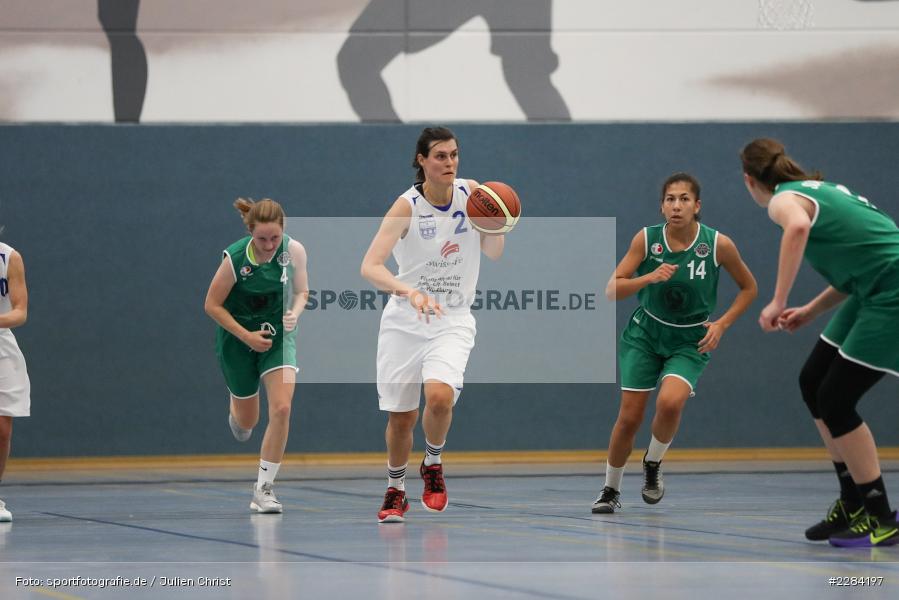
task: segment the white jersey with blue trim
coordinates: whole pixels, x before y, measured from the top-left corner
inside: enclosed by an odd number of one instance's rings
[[[9,295],[9,287],[7,275],[10,256],[15,250],[7,244],[0,242],[0,314],[9,313],[12,309],[11,301]],[[9,328],[0,328],[0,356],[7,356],[13,353],[20,352],[15,338],[12,332]]]
[[[0,314],[5,314],[12,310],[11,302],[9,295],[7,275],[8,269],[8,264],[10,256],[14,251],[12,247],[0,241]]]
[[[412,213],[407,234],[397,242],[393,250],[393,255],[398,265],[398,279],[409,286],[433,296],[447,314],[469,314],[471,305],[474,301],[480,266],[480,233],[470,225],[466,209],[467,199],[471,192],[469,181],[455,178],[451,203],[444,207],[433,206],[425,197],[419,184],[414,185],[401,196],[410,203]]]

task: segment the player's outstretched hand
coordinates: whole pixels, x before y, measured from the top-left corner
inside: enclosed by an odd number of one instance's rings
[[[424,317],[426,323],[430,323],[430,317],[434,316],[437,318],[441,318],[443,314],[442,308],[438,302],[433,298],[418,290],[413,290],[409,295],[409,303],[415,308],[419,320]]]

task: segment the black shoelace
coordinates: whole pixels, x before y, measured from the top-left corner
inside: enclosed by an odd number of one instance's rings
[[[646,462],[644,472],[645,488],[653,489],[658,487],[658,478],[660,463],[650,462]]]
[[[388,491],[385,497],[383,509],[387,509],[391,508],[396,509],[400,509],[403,507],[405,498],[404,493],[400,491]]]
[[[425,483],[429,491],[433,493],[441,493],[445,491],[445,484],[441,471],[434,469],[426,469],[423,474],[425,481]]]
[[[617,498],[618,494],[615,489],[608,486],[603,488],[603,489],[598,500],[599,503],[608,503],[606,504],[621,506]]]

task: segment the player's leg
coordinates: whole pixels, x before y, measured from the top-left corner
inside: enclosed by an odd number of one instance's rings
[[[660,501],[664,494],[664,485],[661,468],[662,461],[678,429],[685,404],[693,394],[700,377],[710,360],[710,354],[698,352],[698,343],[707,332],[703,326],[685,328],[665,327],[661,330],[658,345],[660,350],[666,357],[662,370],[660,389],[656,404],[656,409],[651,428],[651,436],[642,462],[644,481],[641,494],[645,503],[654,504]]]
[[[825,541],[833,534],[848,528],[852,520],[863,513],[863,502],[847,466],[842,457],[818,409],[818,393],[834,359],[838,357],[838,348],[830,338],[819,339],[809,355],[800,373],[799,382],[802,397],[814,421],[815,425],[833,463],[840,490],[839,498],[831,504],[823,520],[806,529],[805,534],[806,538],[813,541]],[[837,337],[841,342],[845,337],[845,333]]]
[[[220,329],[217,339],[217,357],[229,391],[230,403],[228,422],[232,434],[237,441],[243,442],[249,439],[259,417],[259,369],[257,364],[258,354],[252,351],[244,344],[228,333]]]
[[[609,443],[605,479],[602,490],[592,506],[592,513],[604,514],[613,513],[616,507],[620,507],[620,489],[626,463],[632,451],[636,435],[642,423],[649,395],[656,387],[663,365],[662,359],[655,351],[654,345],[657,339],[659,327],[638,309],[621,335],[618,351],[620,378],[622,392],[619,412],[612,430]]]
[[[441,455],[452,420],[454,404],[458,401],[464,385],[464,374],[476,334],[475,319],[470,315],[457,316],[445,316],[437,326],[442,328],[441,333],[428,342],[422,363],[422,377],[424,381],[425,407],[422,418],[422,424],[425,435],[426,451],[419,470],[424,482],[422,504],[428,511],[439,512],[445,510],[448,500]]]
[[[620,495],[621,483],[626,463],[632,451],[636,434],[642,423],[646,405],[652,388],[643,390],[622,389],[621,401],[618,415],[610,437],[605,474],[605,478],[601,492],[592,505],[592,512],[598,514],[607,514],[614,513],[616,507],[620,508]]]
[[[229,425],[236,440],[242,442],[246,441],[251,437],[253,429],[258,422],[259,416],[259,396],[258,392],[248,397],[237,397],[231,393],[230,398]]]
[[[447,507],[448,502],[441,455],[452,420],[453,407],[462,388],[434,379],[427,379],[424,386],[425,396],[425,408],[422,420],[422,424],[425,435],[426,451],[419,470],[424,482],[422,504],[427,511],[442,512]]]
[[[283,509],[273,492],[274,482],[280,468],[287,443],[292,403],[296,380],[296,368],[290,365],[271,368],[262,373],[262,380],[265,386],[268,409],[268,421],[263,438],[260,456],[260,461],[251,509],[261,513],[281,513]]]
[[[872,433],[855,410],[856,404],[863,394],[882,377],[883,373],[846,360],[841,356],[836,358],[819,392],[819,409],[833,439],[834,444],[847,465],[863,502],[865,514],[854,520],[849,529],[832,534],[829,539],[833,545],[850,546],[890,545],[899,543],[899,526],[896,522],[896,514],[890,507],[878,459],[876,446]]]
[[[409,458],[413,444],[413,431],[417,422],[421,393],[421,360],[424,350],[424,338],[417,333],[419,328],[416,317],[389,304],[382,315],[377,354],[377,391],[380,410],[389,413],[385,434],[388,458],[387,463],[387,489],[378,516],[379,523],[398,523],[404,521],[404,514],[410,509],[406,496],[405,481]]]
[[[864,504],[864,514],[853,521],[848,530],[832,534],[829,539],[836,546],[872,546],[899,544],[899,525],[896,520],[896,513],[891,509],[881,471],[873,435],[856,410],[857,403],[866,392],[884,376],[884,371],[874,365],[874,361],[881,359],[886,361],[885,368],[894,367],[891,335],[887,333],[893,325],[868,320],[861,314],[842,347],[840,354],[833,361],[818,391],[818,409],[839,454],[845,462]]]
[[[385,432],[385,439],[388,457],[387,474],[387,490],[381,507],[378,514],[378,523],[395,523],[404,522],[404,514],[410,509],[406,496],[405,480],[414,437],[413,432],[418,419],[418,408],[408,411],[388,412],[388,421]],[[420,390],[420,384],[414,391],[416,405],[419,399]],[[412,396],[412,392],[406,392],[406,397]],[[391,398],[397,398],[394,393]]]
[[[12,422],[13,418],[10,416],[0,415],[0,480],[2,480],[11,445],[12,427]],[[12,516],[6,507],[2,499],[0,499],[0,522],[8,522],[12,520]]]
[[[12,429],[14,417],[26,417],[30,415],[30,384],[25,359],[15,343],[12,348],[4,347],[5,355],[0,366],[0,409],[3,413],[0,417],[0,479],[2,479],[11,446]],[[12,515],[0,499],[0,522],[8,522],[12,520]]]
[[[667,373],[663,376],[656,402],[656,408],[651,428],[651,438],[642,462],[644,478],[641,494],[644,502],[651,504],[659,503],[664,494],[664,485],[661,467],[661,462],[677,431],[686,401],[693,393],[693,387],[690,380],[681,374]],[[671,368],[670,363],[665,369]]]

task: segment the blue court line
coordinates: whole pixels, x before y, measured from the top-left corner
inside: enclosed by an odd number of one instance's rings
[[[506,592],[511,592],[541,598],[556,600],[591,600],[585,597],[545,593],[523,588],[490,583],[458,576],[432,573],[420,569],[396,566],[390,563],[362,563],[339,558],[300,552],[278,548],[264,548],[256,544],[184,533],[150,527],[117,522],[100,519],[49,512],[38,512],[42,514],[59,518],[75,520],[120,527],[196,540],[205,541],[251,548],[259,550],[266,549],[289,555],[334,563],[346,564],[385,570],[396,570],[412,574]]]
[[[675,531],[732,537],[743,539],[757,540],[769,542],[780,542],[806,546],[806,542],[791,539],[787,540],[775,538],[742,534],[728,533],[717,531],[710,531],[680,527],[627,522],[607,519],[564,515],[549,514],[525,512],[520,512],[516,514],[583,521],[595,523],[604,523],[621,526],[663,530],[668,531]]]
[[[624,522],[598,518],[594,518],[536,513],[521,512],[516,514],[574,520],[609,524],[630,527],[694,533],[732,538],[773,542],[796,545],[808,546],[810,542],[793,539],[783,540],[785,539],[715,531],[711,531],[687,528],[647,524]],[[838,554],[839,551],[835,551],[833,560],[837,561],[842,554]],[[686,544],[684,541],[679,543]]]
[[[372,495],[367,493],[357,492],[350,492],[334,490],[330,489],[305,486],[294,488],[298,491],[310,491],[330,495],[345,496],[357,498],[371,499]],[[495,507],[471,504],[450,501],[449,506],[468,508],[473,508],[487,510],[496,510]],[[406,496],[409,501],[421,501],[420,497]]]
[[[148,480],[144,479],[102,480],[83,479],[76,481],[8,482],[3,484],[3,488],[22,487],[59,486],[59,487],[109,485],[169,485],[181,483],[189,484],[218,483],[231,483],[248,481],[248,477],[235,477],[233,478],[193,478]],[[508,474],[467,474],[453,475],[451,479],[528,479],[562,477],[598,478],[604,474],[597,471],[588,473],[564,473]],[[832,473],[832,469],[823,469],[817,470],[762,470],[740,471],[677,471],[671,473],[678,475],[792,475]],[[383,475],[305,478],[303,477],[278,477],[280,483],[290,482],[295,483],[318,482],[363,481],[383,480]],[[882,473],[899,473],[899,468],[882,469]],[[623,477],[638,477],[641,473],[625,473]]]
[[[189,539],[227,544],[256,549],[262,549],[259,545],[251,543],[178,532],[138,525],[117,522],[100,519],[49,512],[37,513],[61,518],[95,523],[169,535]],[[351,561],[320,555],[276,548],[275,551],[295,556],[330,562],[351,562]]]
[[[711,547],[689,542],[672,540],[665,538],[664,546],[678,546],[686,549],[704,551],[705,554],[718,554],[726,552],[741,555],[756,556],[765,559],[756,562],[765,563],[804,563],[821,564],[821,561],[796,561],[790,560],[791,554],[785,548],[782,552],[783,556],[777,561],[771,551],[761,551],[739,548]],[[853,564],[863,562],[867,567],[868,561],[847,560],[854,558],[851,554],[823,545],[799,542],[795,540],[780,540],[772,538],[753,538],[755,539],[793,544],[813,545],[822,550],[829,549],[834,551],[830,554],[824,555],[825,560],[832,556],[834,558],[826,562],[844,562],[847,569]],[[649,540],[625,535],[620,538],[629,542],[643,545],[652,548],[657,544],[657,540]],[[899,563],[873,563],[881,566],[880,570],[894,571],[899,567]],[[598,533],[578,530],[564,530],[564,533],[595,537]],[[560,529],[544,526],[533,526],[529,529],[544,530],[559,534]],[[678,562],[733,562],[732,559],[717,561],[713,559],[700,559],[695,561],[687,560]],[[721,534],[726,536],[735,534]],[[754,562],[738,560],[740,562]],[[679,529],[677,528],[663,528],[667,529]],[[750,536],[736,536],[740,537],[752,537]]]

